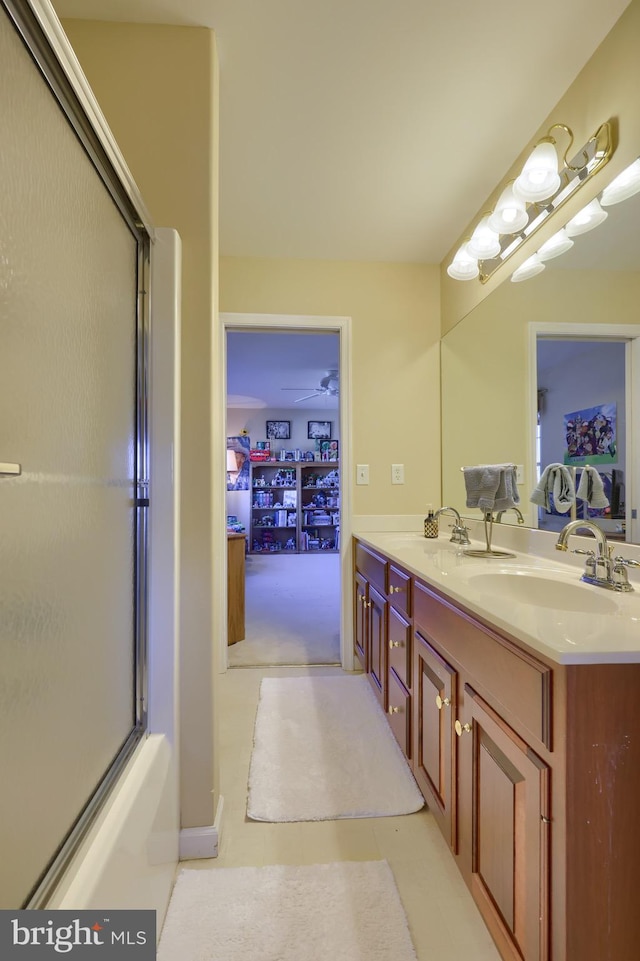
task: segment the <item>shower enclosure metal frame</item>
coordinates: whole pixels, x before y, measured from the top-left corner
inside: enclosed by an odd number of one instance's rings
[[[44,907],[105,802],[136,747],[144,736],[147,725],[147,654],[148,576],[147,570],[149,482],[148,408],[149,270],[153,229],[143,201],[55,14],[48,0],[0,0],[0,4],[14,25],[43,79],[53,94],[135,240],[137,251],[136,361],[135,464],[135,485],[134,645],[134,689],[131,693],[135,722],[113,761],[82,811],[78,811],[75,822],[53,858],[46,866],[22,907],[29,908]]]

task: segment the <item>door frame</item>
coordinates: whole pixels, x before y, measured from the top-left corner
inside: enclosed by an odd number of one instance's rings
[[[537,339],[588,340],[625,340],[625,389],[626,421],[625,439],[626,455],[626,471],[632,482],[626,484],[625,515],[626,542],[635,544],[640,543],[640,520],[631,514],[640,502],[640,443],[634,443],[634,425],[640,424],[640,325],[619,324],[555,323],[531,322],[529,326],[529,389],[528,412],[529,459],[528,474],[533,479],[536,460],[537,380]],[[532,526],[538,527],[537,510],[533,513]]]
[[[351,548],[353,499],[352,466],[352,338],[351,317],[221,312],[220,316],[219,341],[215,355],[218,359],[216,400],[213,406],[217,428],[214,432],[214,447],[226,447],[226,412],[227,332],[231,330],[316,331],[324,333],[333,332],[339,335],[340,396],[339,410],[340,430],[340,639],[341,663],[344,670],[354,671],[352,608],[352,590]],[[226,485],[219,480],[227,475],[214,470],[213,541],[214,557],[222,559],[224,563],[214,564],[213,583],[215,636],[220,639],[218,662],[220,672],[226,671],[228,664],[227,611],[226,489]]]

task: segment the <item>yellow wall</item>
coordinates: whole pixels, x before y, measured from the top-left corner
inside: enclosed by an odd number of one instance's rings
[[[426,502],[440,502],[439,291],[438,267],[428,265],[224,258],[220,262],[220,312],[345,316],[352,319],[352,442],[353,462],[370,464],[370,486],[353,486],[353,514],[413,514],[423,512]],[[391,484],[391,463],[405,464],[405,485]]]
[[[217,271],[217,108],[218,86],[215,38],[210,30],[198,28],[66,20],[64,27],[156,225],[176,228],[181,236],[183,253],[182,344],[182,488],[181,561],[182,565],[181,620],[181,803],[183,827],[213,824],[215,767],[212,679],[216,664],[212,643],[211,466],[211,346],[216,307]]]
[[[551,113],[536,135],[507,174],[496,169],[496,189],[469,222],[469,227],[458,239],[441,265],[442,296],[442,330],[444,334],[511,275],[514,269],[588,201],[598,194],[603,186],[640,154],[640,111],[637,106],[640,87],[640,0],[632,0],[630,5]],[[451,279],[445,272],[456,250],[469,236],[484,211],[492,208],[504,184],[517,175],[536,141],[545,134],[552,122],[566,123],[574,132],[576,149],[590,137],[603,121],[614,119],[618,130],[618,145],[609,163],[573,198],[528,242],[484,286],[478,281],[459,282]],[[558,134],[558,146],[567,146]]]

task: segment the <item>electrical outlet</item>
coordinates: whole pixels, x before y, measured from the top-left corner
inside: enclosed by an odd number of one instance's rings
[[[404,484],[404,464],[392,464],[391,467],[392,480],[392,484]]]
[[[356,468],[356,485],[369,485],[369,464],[358,464]]]
[[[518,486],[524,484],[524,465],[516,465],[516,482]]]

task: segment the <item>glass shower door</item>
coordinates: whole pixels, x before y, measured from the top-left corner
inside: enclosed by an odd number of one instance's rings
[[[137,340],[140,245],[11,21],[0,4],[0,59],[3,75],[0,96],[0,374],[0,472],[0,769],[3,773],[0,806],[0,908],[17,908],[27,902],[118,754],[139,725],[136,685],[137,563],[138,540],[136,495],[138,432]]]

